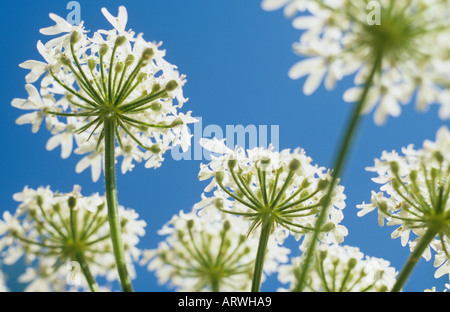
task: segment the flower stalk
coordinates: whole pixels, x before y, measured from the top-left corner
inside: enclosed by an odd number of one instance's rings
[[[126,265],[125,254],[122,239],[120,221],[118,213],[118,206],[116,182],[115,167],[115,116],[104,117],[105,149],[105,175],[106,197],[108,211],[108,215],[110,227],[110,233],[118,272],[123,291],[132,293],[133,289]]]
[[[255,262],[251,292],[259,292],[261,287],[261,283],[264,264],[265,256],[267,249],[268,243],[272,229],[274,220],[269,216],[262,220],[261,231],[259,240],[257,253]]]
[[[349,153],[353,139],[357,131],[358,126],[362,118],[361,114],[363,110],[369,90],[374,80],[376,73],[380,70],[382,62],[383,56],[382,52],[379,52],[376,57],[373,63],[372,68],[361,95],[360,99],[354,109],[349,123],[343,137],[342,141],[334,162],[332,178],[331,179],[327,193],[324,197],[322,202],[322,208],[317,219],[314,232],[308,248],[306,252],[307,253],[297,287],[296,286],[296,291],[301,291],[305,285],[308,272],[314,253],[320,231],[324,223],[328,208],[332,198],[333,192],[344,167],[346,159]]]

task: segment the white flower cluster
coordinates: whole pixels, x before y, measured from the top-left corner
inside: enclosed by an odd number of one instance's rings
[[[23,256],[29,265],[23,275],[19,277],[19,281],[27,283],[26,291],[60,291],[67,290],[69,285],[83,289],[88,289],[83,276],[83,272],[73,272],[68,267],[71,262],[78,262],[83,259],[94,277],[104,277],[109,281],[118,280],[114,254],[109,232],[109,226],[105,198],[96,193],[89,196],[81,196],[79,185],[75,187],[71,193],[64,193],[54,192],[48,187],[40,187],[36,190],[25,187],[23,191],[14,195],[14,199],[21,203],[13,215],[6,210],[3,214],[3,220],[0,220],[0,249],[3,261],[7,266],[15,263]],[[133,263],[139,259],[141,252],[137,247],[141,237],[145,234],[146,223],[138,218],[138,214],[133,210],[119,206],[119,212],[121,223],[127,264],[134,278],[135,274]],[[73,283],[69,281],[71,274],[79,274],[72,279]]]
[[[324,80],[326,89],[332,89],[338,81],[349,75],[355,74],[355,86],[346,91],[343,99],[350,102],[359,100],[362,92],[361,84],[365,83],[377,56],[381,57],[381,63],[369,92],[363,112],[370,112],[376,107],[374,119],[377,124],[383,124],[388,116],[399,116],[401,112],[401,105],[409,103],[415,98],[416,106],[419,110],[425,110],[432,104],[440,104],[439,117],[445,120],[450,119],[450,62],[448,58],[450,51],[450,18],[450,6],[446,0],[382,0],[369,2],[365,0],[264,0],[262,7],[267,10],[274,10],[285,6],[285,12],[288,17],[293,17],[299,10],[303,13],[293,19],[293,26],[303,32],[298,43],[294,43],[294,52],[305,58],[290,68],[289,75],[292,79],[306,78],[303,91],[308,95],[314,92]]]
[[[335,244],[331,245],[322,244],[316,249],[311,268],[304,291],[321,292],[380,292],[389,291],[395,283],[397,271],[391,266],[389,262],[383,259],[366,256],[356,247]],[[303,257],[296,257],[291,260],[291,264],[280,266],[278,278],[281,283],[285,284],[289,284],[289,291],[294,291],[297,284],[297,278],[303,262]]]
[[[173,217],[158,233],[167,236],[165,240],[160,242],[157,249],[144,251],[143,265],[148,263],[148,269],[157,275],[159,283],[175,287],[177,291],[249,291],[252,277],[258,238],[254,233],[246,237],[246,222],[240,218],[233,216],[225,216],[216,209],[205,209],[198,212],[194,210],[189,213],[181,212]],[[280,264],[288,261],[287,255],[291,250],[278,246],[273,238],[269,243],[266,259],[265,274],[272,274]]]
[[[208,164],[202,164],[199,174],[199,180],[213,179],[205,189],[206,193],[214,191],[212,198],[202,195],[203,199],[196,207],[203,207],[213,204],[223,212],[242,216],[251,221],[250,232],[261,224],[265,218],[271,219],[284,231],[277,231],[280,242],[290,233],[294,234],[297,239],[314,231],[318,214],[322,209],[321,201],[328,189],[330,174],[324,168],[311,164],[312,159],[305,154],[304,150],[298,149],[293,151],[286,149],[279,152],[274,151],[272,146],[268,148],[255,148],[246,151],[240,147],[233,151],[227,148],[222,141],[203,139],[201,143],[205,148],[222,155],[218,157],[212,156],[212,161]],[[321,239],[329,243],[341,243],[348,232],[344,226],[339,224],[343,218],[342,210],[345,206],[344,187],[339,185],[334,188],[330,205],[327,210],[326,222],[321,230],[325,235],[321,235]]]
[[[117,142],[116,155],[124,156],[121,167],[123,173],[133,169],[134,163],[144,161],[147,168],[160,166],[165,152],[173,146],[180,144],[184,152],[189,147],[191,136],[186,125],[195,121],[190,112],[184,114],[178,111],[187,100],[183,95],[182,88],[185,83],[185,76],[178,73],[177,67],[165,61],[165,51],[160,49],[161,43],[148,42],[144,40],[142,34],[135,35],[134,31],[126,30],[127,14],[125,7],[120,7],[118,17],[114,17],[104,7],[101,11],[114,28],[108,31],[99,29],[89,38],[83,24],[74,27],[62,18],[54,14],[50,14],[50,18],[57,24],[40,30],[43,35],[60,35],[46,43],[38,42],[36,47],[45,61],[29,60],[19,65],[32,71],[26,76],[28,98],[24,99],[15,98],[12,102],[12,106],[24,110],[32,110],[16,120],[17,124],[32,124],[32,132],[37,132],[44,119],[47,127],[53,135],[47,143],[47,150],[53,150],[60,145],[62,158],[67,158],[73,151],[77,154],[88,154],[76,165],[76,171],[80,173],[91,166],[92,180],[97,181],[101,174],[104,150],[101,142],[105,136],[103,123],[106,117],[114,117]],[[32,84],[41,79],[39,89]]]
[[[434,234],[434,238],[429,245],[423,255],[428,261],[431,257],[431,248],[437,252],[434,264],[438,268],[434,277],[439,277],[445,274],[450,274],[450,188],[450,133],[447,127],[441,127],[437,133],[435,143],[428,140],[424,142],[422,149],[416,150],[412,145],[402,149],[404,155],[400,155],[396,152],[383,152],[381,158],[375,160],[375,166],[366,169],[377,173],[378,177],[371,179],[381,185],[380,192],[372,192],[371,203],[358,205],[360,210],[357,215],[362,216],[372,211],[378,207],[379,224],[383,225],[385,219],[388,225],[398,226],[392,234],[393,238],[400,237],[403,246],[409,243],[411,250],[416,246],[421,237],[428,233]],[[417,237],[411,238],[413,232]]]

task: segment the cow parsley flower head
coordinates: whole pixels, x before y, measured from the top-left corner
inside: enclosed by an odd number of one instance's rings
[[[449,261],[450,257],[450,133],[447,127],[442,127],[438,131],[434,142],[428,140],[424,142],[422,149],[416,150],[412,145],[402,149],[403,155],[393,152],[383,152],[381,159],[375,159],[375,166],[366,169],[375,172],[379,175],[371,180],[382,185],[379,192],[372,191],[371,203],[358,205],[360,210],[357,215],[362,216],[378,208],[379,222],[382,226],[386,219],[387,225],[398,226],[392,234],[392,238],[400,237],[403,246],[409,243],[412,251],[422,239],[428,238],[428,247],[424,250],[423,257],[428,260],[431,258],[431,248],[436,250],[435,266],[439,267],[436,273],[436,277],[450,273]],[[412,233],[417,237],[411,238]]]
[[[383,124],[388,116],[399,116],[401,112],[401,105],[408,103],[414,98],[418,109],[425,110],[432,104],[440,104],[439,115],[441,119],[450,119],[450,106],[447,100],[450,80],[448,56],[450,52],[449,37],[450,21],[448,17],[450,13],[450,7],[446,0],[383,0],[377,1],[355,0],[283,0],[264,0],[263,8],[276,9],[285,5],[291,18],[298,11],[306,11],[293,19],[293,26],[303,31],[300,39],[293,47],[295,52],[305,58],[290,68],[289,75],[292,79],[306,78],[303,90],[305,94],[312,94],[323,81],[327,89],[333,88],[338,80],[355,73],[355,87],[350,88],[344,95],[345,101],[356,101],[361,97],[362,89],[359,85],[365,83],[373,67],[378,64],[376,74],[372,82],[364,112],[375,110],[374,119],[377,124]]]
[[[173,146],[180,144],[184,151],[189,147],[191,136],[186,125],[195,121],[190,112],[186,114],[178,112],[187,100],[183,95],[182,88],[186,81],[185,76],[179,73],[176,67],[165,60],[165,51],[160,49],[161,43],[149,42],[145,41],[142,34],[135,35],[134,31],[126,30],[127,14],[125,7],[120,7],[118,18],[114,17],[103,7],[102,12],[114,28],[108,31],[98,30],[89,37],[83,25],[73,26],[60,17],[50,14],[56,25],[40,30],[43,35],[59,35],[46,43],[38,42],[37,47],[45,62],[30,60],[19,65],[32,71],[26,76],[26,89],[29,96],[25,99],[14,99],[11,105],[19,109],[32,111],[16,119],[18,124],[31,124],[33,132],[38,131],[44,119],[52,135],[47,144],[47,149],[52,150],[61,146],[61,158],[67,158],[73,151],[77,154],[89,154],[77,164],[77,173],[92,166],[92,177],[94,181],[99,178],[103,160],[102,142],[109,132],[117,139],[116,154],[124,157],[121,168],[123,173],[132,169],[135,162],[145,162],[146,167],[159,167],[163,159],[163,154]],[[41,78],[40,87],[32,85]]]
[[[182,212],[175,216],[159,231],[159,235],[167,235],[166,239],[159,244],[157,249],[145,251],[142,263],[148,265],[148,269],[155,272],[160,284],[167,284],[171,287],[175,287],[177,291],[248,291],[250,287],[257,244],[257,240],[254,236],[246,237],[246,224],[242,219],[231,216],[224,216],[214,208],[198,214],[196,210],[186,214]],[[286,262],[289,249],[278,246],[273,239],[270,245],[274,247],[267,257],[270,264],[266,269],[266,274],[270,274],[276,268],[280,262]]]
[[[75,275],[72,284],[69,280],[71,274],[82,274],[82,269],[88,268],[93,277],[105,277],[109,282],[118,279],[117,273],[115,269],[115,260],[110,235],[105,198],[96,193],[89,196],[82,196],[79,186],[75,186],[72,192],[68,193],[53,192],[49,187],[40,187],[36,190],[25,187],[23,191],[14,195],[14,199],[20,203],[14,215],[7,211],[3,213],[3,220],[0,220],[0,251],[2,250],[3,262],[8,265],[15,263],[23,256],[30,266],[18,280],[28,283],[26,291],[64,291],[69,286],[80,287],[87,290],[85,279]],[[120,206],[119,211],[120,216],[127,262],[134,276],[133,262],[137,260],[141,253],[137,246],[141,238],[145,233],[146,222],[138,219],[137,213],[133,210]],[[71,263],[80,267],[79,272],[72,272],[70,268]]]
[[[204,189],[206,193],[214,190],[213,197],[205,197],[197,206],[205,206],[213,204],[222,212],[242,216],[251,221],[250,232],[265,222],[270,221],[284,229],[286,234],[293,233],[297,239],[314,231],[317,217],[322,208],[322,200],[328,189],[330,175],[324,168],[311,164],[312,159],[305,154],[304,150],[298,149],[293,151],[286,149],[279,152],[274,151],[272,145],[268,148],[256,148],[245,151],[240,147],[233,151],[229,149],[220,141],[203,139],[202,143],[205,148],[217,153],[222,153],[221,157],[214,157],[210,163],[201,166],[199,176],[200,180],[213,178],[210,184]],[[328,242],[342,242],[347,233],[347,229],[339,224],[343,217],[342,210],[345,206],[345,196],[343,192],[343,186],[336,186],[327,214],[326,222],[320,230],[325,234],[321,237]]]
[[[311,268],[304,291],[323,292],[382,292],[390,290],[396,281],[396,272],[389,262],[383,259],[366,256],[356,247],[347,246],[343,246],[335,244],[331,245],[321,244],[315,251]],[[291,264],[281,266],[279,270],[278,280],[284,284],[289,284],[289,291],[296,291],[297,280],[302,266],[303,257],[297,257],[292,259]]]

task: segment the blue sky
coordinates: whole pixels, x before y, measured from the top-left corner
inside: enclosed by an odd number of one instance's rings
[[[119,5],[126,5],[129,17],[127,27],[143,34],[147,41],[162,41],[169,62],[176,64],[187,77],[184,93],[190,99],[183,110],[191,110],[194,116],[202,118],[203,127],[213,124],[225,130],[227,125],[274,125],[279,127],[279,149],[303,147],[316,164],[329,167],[352,105],[342,101],[342,94],[352,83],[351,78],[341,81],[334,90],[328,91],[321,87],[311,96],[302,95],[303,80],[291,81],[287,75],[288,70],[300,58],[292,52],[292,43],[298,39],[300,34],[283,15],[281,11],[266,12],[261,9],[260,0],[208,0],[186,1],[181,0],[111,1],[78,1],[81,6],[81,17],[87,29],[111,29],[99,10],[105,5],[114,16]],[[48,152],[44,146],[51,135],[44,129],[33,135],[29,126],[17,126],[14,121],[23,113],[10,105],[12,98],[26,98],[24,78],[28,71],[17,67],[22,61],[41,58],[36,49],[36,41],[46,39],[38,30],[54,24],[47,15],[52,12],[65,18],[70,11],[66,9],[67,1],[17,1],[3,2],[1,14],[2,43],[0,68],[3,78],[0,87],[1,110],[0,127],[3,142],[0,157],[0,212],[6,210],[13,211],[18,204],[11,199],[13,194],[22,190],[25,185],[35,188],[50,185],[54,190],[71,191],[73,184],[81,184],[84,195],[104,191],[102,182],[92,183],[89,170],[77,175],[74,169],[81,156],[73,155],[68,159],[62,160],[58,149]],[[438,119],[436,108],[419,114],[411,104],[404,107],[401,117],[389,118],[385,126],[375,126],[371,115],[366,116],[360,128],[341,183],[346,187],[347,205],[343,224],[350,230],[344,244],[358,247],[367,255],[387,259],[399,271],[409,255],[409,249],[401,246],[399,239],[391,240],[392,227],[379,228],[375,212],[361,218],[356,216],[358,203],[370,201],[370,191],[378,187],[370,179],[373,175],[363,169],[385,150],[397,150],[409,144],[420,146],[425,139],[434,139],[436,131],[445,123]],[[188,211],[198,201],[207,182],[198,182],[197,175],[202,160],[173,160],[169,154],[162,166],[156,170],[144,168],[143,163],[125,175],[118,173],[119,202],[125,206],[134,208],[147,223],[147,234],[141,241],[141,248],[155,248],[160,239],[156,232],[174,214],[181,210]],[[447,278],[435,280],[432,262],[421,260],[404,289],[408,291],[418,291],[435,286],[441,291]],[[166,287],[157,285],[154,275],[143,268],[138,268],[138,277],[133,284],[137,291],[167,291]],[[14,279],[24,270],[23,264],[1,268],[9,276],[10,288],[20,290],[22,285],[14,283]],[[270,277],[261,290],[274,291],[279,285]]]

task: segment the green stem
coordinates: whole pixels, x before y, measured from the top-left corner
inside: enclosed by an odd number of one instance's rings
[[[134,291],[127,271],[124,248],[122,241],[120,219],[118,213],[118,206],[116,182],[115,171],[115,117],[105,117],[104,120],[105,146],[105,173],[106,195],[110,228],[110,232],[119,276],[123,291],[128,292]]]
[[[365,104],[367,96],[374,79],[376,73],[380,68],[382,61],[382,53],[379,53],[374,62],[369,76],[365,84],[361,97],[354,110],[344,135],[334,163],[331,183],[330,183],[328,191],[324,198],[323,202],[322,209],[317,219],[311,243],[306,252],[307,252],[304,264],[299,280],[296,291],[300,291],[303,289],[306,278],[321,228],[326,218],[328,206],[331,202],[333,192],[343,169],[345,161],[350,150],[351,144],[356,133],[357,128],[361,119],[361,114]]]
[[[269,216],[262,220],[261,230],[257,253],[255,262],[254,271],[251,290],[253,292],[259,292],[260,290],[263,270],[265,254],[266,254],[267,248],[268,243],[272,228],[273,224],[273,219]]]
[[[79,263],[87,282],[91,291],[94,292],[98,292],[99,288],[97,283],[89,268],[87,263],[82,253],[77,253],[76,255],[76,259],[78,263]]]
[[[409,277],[412,271],[426,249],[435,237],[437,233],[433,228],[429,228],[424,235],[420,239],[418,243],[415,247],[401,271],[391,291],[392,292],[399,292],[402,288]]]

